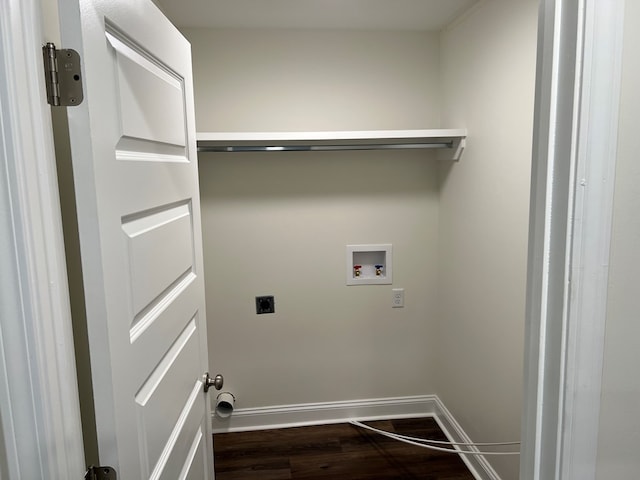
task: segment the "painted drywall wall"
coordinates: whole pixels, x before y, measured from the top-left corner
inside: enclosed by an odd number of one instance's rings
[[[238,408],[426,394],[433,394],[435,297],[438,217],[437,163],[430,151],[386,151],[245,154],[201,154],[199,158],[211,370],[225,374],[225,387],[236,394]],[[424,33],[293,31],[218,31],[184,30],[193,46],[198,131],[243,131],[426,128],[439,127],[438,35]],[[346,286],[346,244],[393,244],[393,285]],[[254,297],[274,294],[276,313],[256,315]],[[391,288],[405,287],[405,308],[391,309]]]
[[[205,274],[209,320],[210,361],[213,369],[224,373],[227,387],[236,394],[238,408],[426,394],[433,391],[435,290],[438,207],[435,163],[416,152],[389,155],[383,152],[345,154],[316,152],[308,154],[216,155],[200,156],[202,217],[205,246]],[[346,244],[393,243],[393,285],[346,286],[345,248]],[[254,296],[275,295],[275,314],[256,315]],[[391,309],[391,288],[405,287],[405,309]]]
[[[488,0],[442,34],[441,43],[443,102],[443,122],[469,128],[468,145],[462,162],[455,166],[443,165],[441,171],[439,274],[439,319],[436,333],[441,363],[436,376],[436,393],[474,441],[503,441],[520,439],[526,268],[537,27],[537,1]],[[518,457],[488,457],[492,465],[504,480],[518,477]]]
[[[439,125],[438,70],[438,41],[436,33],[299,30],[236,30],[182,29],[193,46],[194,78],[197,127],[199,131],[299,131],[434,128]]]
[[[640,42],[640,3],[626,1],[625,12],[622,82],[619,119],[618,150],[614,205],[605,347],[596,479],[636,478],[640,467],[638,448],[640,440],[640,416],[636,413],[640,402],[640,377],[633,373],[640,363],[640,350],[637,345],[640,335],[638,283],[640,272],[640,254],[638,250],[640,243],[640,166],[637,161],[637,153],[640,149],[640,139],[637,134],[637,118],[640,113],[640,93],[637,87],[640,82],[640,60],[637,49]]]

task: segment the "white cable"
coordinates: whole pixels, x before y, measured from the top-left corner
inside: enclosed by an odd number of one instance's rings
[[[399,438],[418,442],[440,444],[444,445],[459,446],[500,446],[519,445],[522,443],[518,441],[510,442],[459,442],[443,441],[428,439],[423,439],[418,437],[414,437],[398,434],[396,433],[386,432]],[[358,422],[352,422],[355,426]]]
[[[381,435],[406,443],[423,448],[427,448],[433,450],[451,453],[458,453],[472,455],[516,455],[521,453],[517,451],[511,452],[483,452],[477,451],[471,452],[458,449],[454,449],[438,447],[431,445],[427,445],[410,440],[405,439],[407,438],[411,438],[377,429],[356,421],[349,421],[353,425],[373,431]],[[452,445],[457,445],[453,442],[441,442]],[[430,442],[430,440],[420,439],[416,439],[425,442]],[[475,445],[473,444],[465,444],[468,445]]]
[[[357,421],[349,421],[352,425],[372,431],[384,436],[409,444],[420,447],[442,452],[463,454],[466,455],[519,455],[520,451],[508,452],[491,452],[469,451],[453,448],[444,448],[408,440],[399,435],[374,428]],[[422,441],[426,441],[423,438]]]

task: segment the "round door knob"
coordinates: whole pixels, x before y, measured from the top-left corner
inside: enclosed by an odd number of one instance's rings
[[[224,379],[222,375],[218,374],[214,377],[210,377],[209,372],[206,372],[203,377],[204,383],[204,391],[207,392],[212,385],[216,390],[220,390],[223,387]]]

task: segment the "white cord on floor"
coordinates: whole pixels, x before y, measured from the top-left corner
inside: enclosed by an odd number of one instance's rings
[[[453,447],[461,445],[468,446],[482,445],[480,444],[447,442],[435,441],[424,439],[413,439],[418,441],[409,440],[408,438],[413,438],[397,434],[388,432],[369,426],[357,421],[350,421],[349,423],[355,426],[369,430],[390,438],[409,444],[423,448],[427,448],[432,450],[450,453],[456,453],[468,455],[519,455],[520,451],[506,452],[491,452],[467,451],[455,448],[446,448],[429,445],[420,442],[430,442],[455,446]],[[508,442],[504,443],[495,443],[494,445],[512,445],[519,444],[519,442]],[[483,444],[486,445],[491,445],[493,444]]]
[[[438,444],[446,445],[459,446],[500,446],[515,445],[519,445],[522,443],[517,441],[511,442],[482,442],[478,443],[474,442],[459,442],[443,441],[428,439],[424,439],[416,437],[407,436],[395,433],[387,432],[396,437],[418,442]]]

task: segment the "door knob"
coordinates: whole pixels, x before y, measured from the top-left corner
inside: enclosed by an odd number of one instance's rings
[[[220,390],[223,387],[224,379],[222,375],[218,374],[214,377],[210,377],[209,372],[207,372],[203,375],[204,387],[204,391],[207,392],[212,385],[216,390]]]

